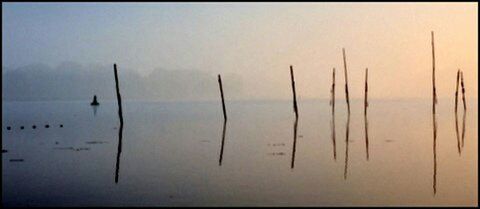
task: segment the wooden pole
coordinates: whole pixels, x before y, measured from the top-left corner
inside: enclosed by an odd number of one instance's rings
[[[437,131],[436,112],[436,108],[437,100],[436,95],[435,76],[435,60],[434,41],[434,33],[435,32],[431,31],[432,57],[432,76],[433,96],[433,100],[432,104],[433,108],[433,121],[434,131],[433,136],[434,134],[433,144],[434,164],[433,184],[434,196],[436,193],[436,173],[437,169],[436,152],[436,137]]]
[[[364,107],[365,132],[366,148],[366,156],[367,162],[369,159],[369,151],[368,144],[369,146],[368,131],[368,120],[367,115],[368,99],[367,94],[368,96],[368,68],[366,68],[365,81],[365,90]]]
[[[348,113],[350,113],[349,95],[348,89],[348,85],[347,68],[346,59],[345,50],[346,49],[342,48],[343,56],[344,65],[345,81],[345,86],[346,100],[348,109]]]
[[[364,112],[365,116],[367,114],[368,100],[367,96],[368,92],[368,68],[366,68],[365,81],[365,90],[364,105]]]
[[[118,111],[121,125],[122,124],[123,124],[122,108],[121,101],[121,97],[119,88],[119,84],[117,72],[117,67],[115,63],[114,66],[114,73],[116,86],[117,100],[119,109]]]
[[[463,75],[463,71],[460,72],[461,77],[461,81],[462,93],[462,98],[463,102],[464,110],[466,110],[466,104],[465,93],[464,82]]]
[[[293,69],[292,65],[290,65],[290,69],[291,79],[293,95],[293,104],[294,112],[297,119],[298,117],[298,110],[296,98],[295,83],[294,78]]]
[[[331,95],[331,99],[330,104],[332,107],[332,114],[334,113],[335,107],[335,68],[333,68],[332,74],[332,78]]]
[[[223,91],[222,83],[220,74],[218,74],[218,79],[220,91],[221,94],[222,104],[224,119],[226,121],[227,121],[227,117],[225,105]]]
[[[119,84],[117,72],[117,67],[115,63],[114,65],[114,72],[116,87],[117,99],[119,110],[118,110],[120,122],[119,134],[119,138],[117,152],[115,175],[115,183],[118,183],[120,159],[120,156],[122,148],[122,143],[123,123],[122,108],[121,103],[121,97],[119,88]]]
[[[458,99],[458,93],[459,85],[460,73],[460,69],[458,69],[457,74],[456,81],[456,85],[455,100],[455,113],[457,113]]]
[[[434,33],[435,32],[431,31],[431,35],[432,53],[432,76],[433,94],[433,113],[435,113],[436,109],[435,104],[437,104],[436,90],[435,79],[435,59],[434,42]]]
[[[333,150],[333,155],[335,162],[336,160],[336,141],[335,136],[336,138],[335,127],[335,68],[334,67],[332,73],[332,77],[331,96],[332,114],[332,132]]]

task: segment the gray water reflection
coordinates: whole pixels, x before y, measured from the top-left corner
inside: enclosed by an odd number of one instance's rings
[[[183,103],[126,102],[124,116],[129,125],[118,126],[117,101],[104,101],[95,117],[90,106],[76,102],[24,103],[2,104],[3,114],[2,150],[9,150],[2,154],[2,199],[5,206],[227,206],[302,206],[453,205],[477,205],[478,184],[477,115],[476,103],[469,104],[467,116],[463,115],[464,127],[458,114],[458,133],[460,137],[461,157],[458,157],[456,134],[452,109],[454,104],[440,103],[437,108],[434,142],[425,139],[432,139],[431,101],[375,101],[375,108],[369,108],[367,119],[361,109],[363,101],[350,101],[353,108],[349,119],[346,111],[337,111],[333,117],[328,101],[304,101],[297,103],[305,114],[293,124],[293,146],[263,146],[267,144],[292,144],[291,100],[283,102],[232,102],[228,125],[218,120],[222,113],[217,102]],[[345,143],[336,143],[336,132],[345,133]],[[222,137],[223,144],[203,142]],[[277,153],[292,153],[292,159],[288,155],[265,155],[273,151]],[[37,123],[37,129],[18,129],[22,125],[28,127]],[[345,165],[336,163],[335,158],[345,158]],[[334,126],[336,119],[347,125]],[[24,159],[24,162],[9,162],[15,159]],[[337,103],[340,110],[346,106],[342,103]],[[372,158],[365,160],[366,150]],[[51,125],[48,129],[42,126],[47,123]],[[64,124],[63,128],[51,124]],[[89,150],[80,150],[88,145]],[[110,180],[115,172],[115,181]],[[9,132],[7,126],[13,127]]]

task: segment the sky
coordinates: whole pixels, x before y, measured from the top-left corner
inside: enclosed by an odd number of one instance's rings
[[[116,63],[124,69],[136,70],[145,75],[157,68],[172,70],[197,70],[217,74],[234,73],[242,78],[245,91],[239,99],[291,99],[289,66],[293,64],[297,93],[299,99],[328,98],[332,79],[332,68],[336,69],[337,98],[343,97],[344,74],[342,47],[346,52],[350,98],[363,98],[365,73],[365,68],[369,68],[369,97],[384,99],[409,98],[432,98],[432,65],[431,30],[435,32],[436,81],[438,98],[453,98],[457,68],[463,70],[467,97],[476,98],[478,90],[478,3],[2,3],[2,67],[14,68],[40,63],[55,67],[66,61],[87,65],[92,63],[106,65]],[[229,98],[237,98],[235,94]]]

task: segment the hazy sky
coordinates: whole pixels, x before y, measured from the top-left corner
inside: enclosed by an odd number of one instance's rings
[[[219,73],[237,73],[244,79],[246,95],[250,98],[291,98],[289,64],[294,67],[298,96],[302,98],[329,98],[332,67],[337,69],[337,98],[343,98],[344,86],[342,47],[346,48],[350,92],[353,98],[362,98],[365,68],[369,67],[369,95],[374,98],[408,98],[412,97],[431,98],[431,75],[432,67],[430,31],[435,31],[437,78],[437,90],[440,98],[454,97],[456,69],[461,68],[464,72],[466,90],[469,97],[476,97],[478,77],[478,3],[137,3],[2,3],[2,66],[14,68],[34,63],[43,63],[55,67],[66,60],[86,64],[92,63],[109,64],[116,62],[119,66],[147,73],[156,68],[175,70],[190,69]]]

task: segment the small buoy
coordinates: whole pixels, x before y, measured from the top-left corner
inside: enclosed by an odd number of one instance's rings
[[[34,125],[31,127],[34,129],[36,129],[36,126]]]
[[[63,126],[63,124],[60,124],[61,129]]]
[[[9,126],[7,126],[7,130],[11,130],[11,127]]]
[[[23,130],[24,128],[24,126],[22,126],[19,128]]]
[[[45,124],[45,128],[49,128],[49,127],[48,123],[46,126]]]
[[[95,94],[93,100],[90,104],[92,106],[98,106],[99,104],[97,100],[97,98]]]

